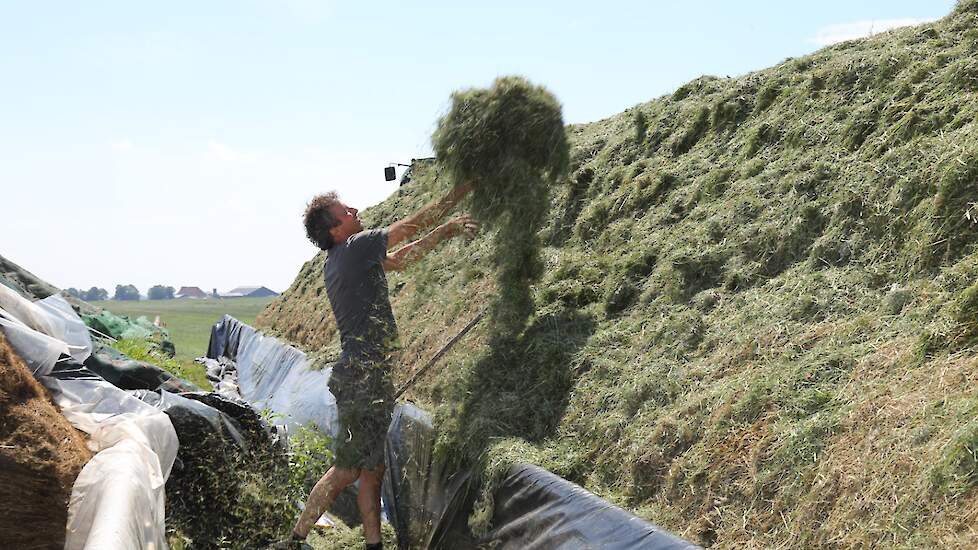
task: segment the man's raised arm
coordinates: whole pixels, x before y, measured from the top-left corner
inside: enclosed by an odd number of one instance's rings
[[[479,228],[479,224],[467,215],[461,215],[439,226],[422,238],[412,242],[387,255],[383,262],[385,271],[400,271],[423,256],[443,240],[463,234],[471,238]]]
[[[452,190],[441,199],[428,204],[413,214],[392,224],[388,229],[388,240],[387,245],[388,249],[392,249],[398,244],[409,239],[422,229],[431,225],[440,220],[467,194],[473,189],[470,182],[455,186]]]

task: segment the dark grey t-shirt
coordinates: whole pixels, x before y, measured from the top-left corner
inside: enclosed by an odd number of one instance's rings
[[[324,268],[325,286],[341,337],[341,345],[344,359],[371,362],[381,361],[396,346],[397,330],[389,299],[387,279],[382,263],[386,255],[388,237],[386,229],[374,229],[360,232],[350,237],[346,242],[333,246],[328,253]]]

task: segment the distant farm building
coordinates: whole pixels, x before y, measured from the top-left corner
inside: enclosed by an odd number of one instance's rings
[[[199,299],[208,298],[207,294],[202,291],[199,287],[180,287],[180,289],[175,293],[174,297],[179,299],[180,298],[190,298]]]
[[[228,292],[219,294],[221,298],[226,298],[249,297],[253,298],[262,297],[270,297],[277,296],[280,294],[262,286],[250,286],[246,287],[238,287]]]

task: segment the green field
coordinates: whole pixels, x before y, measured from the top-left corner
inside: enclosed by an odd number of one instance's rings
[[[108,301],[92,302],[92,304],[106,309],[118,315],[126,315],[132,317],[145,316],[152,321],[158,314],[169,333],[176,348],[176,358],[181,361],[189,362],[195,358],[206,354],[211,326],[226,313],[245,323],[252,324],[258,314],[273,298],[261,298],[208,299],[204,300],[185,299],[130,301]]]

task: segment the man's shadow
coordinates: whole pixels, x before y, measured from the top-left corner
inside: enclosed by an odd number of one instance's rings
[[[453,457],[446,457],[461,467],[470,467],[495,440],[506,438],[519,438],[531,443],[541,442],[554,433],[567,407],[571,391],[579,375],[573,367],[573,358],[597,328],[592,316],[571,308],[539,316],[521,333],[515,337],[495,336],[490,339],[489,352],[476,363],[463,388],[464,402],[458,410],[458,421],[455,425]]]

